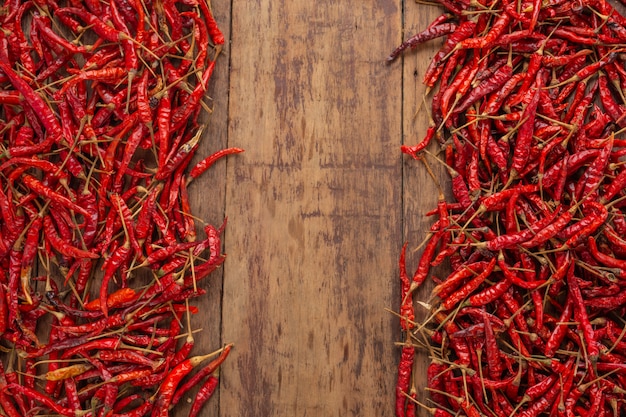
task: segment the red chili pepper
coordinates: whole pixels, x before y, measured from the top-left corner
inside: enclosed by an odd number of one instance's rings
[[[163,95],[160,100],[157,110],[157,134],[156,141],[159,147],[159,158],[158,162],[160,167],[164,167],[166,162],[166,156],[169,151],[170,122],[171,108],[171,101],[168,90],[165,90]]]
[[[113,309],[123,305],[136,299],[138,295],[135,289],[125,287],[127,288],[122,288],[108,295],[107,300],[107,309]],[[90,311],[97,311],[101,310],[100,303],[100,299],[98,298],[84,304],[83,309]]]
[[[431,261],[431,266],[437,266],[444,262],[447,259],[451,257],[454,253],[458,252],[459,248],[464,244],[467,238],[465,234],[461,234],[454,238],[448,245],[447,243],[447,248],[445,248],[439,252],[433,261]]]
[[[443,68],[442,62],[446,56],[453,52],[457,44],[463,40],[468,38],[473,35],[476,23],[471,20],[466,20],[460,24],[453,33],[448,36],[444,45],[443,46],[432,59],[427,69],[423,78],[423,82],[428,86],[433,87]]]
[[[24,174],[21,179],[24,184],[33,191],[41,196],[51,200],[51,201],[78,213],[85,216],[90,215],[87,211],[73,202],[68,198],[56,192],[32,176]]]
[[[442,117],[447,121],[449,116],[454,113],[457,104],[465,94],[469,88],[473,79],[478,72],[479,68],[478,63],[478,56],[475,56],[472,64],[463,66],[456,76],[454,80],[443,93],[441,100]]]
[[[4,334],[7,329],[9,325],[9,309],[7,303],[7,296],[4,284],[0,283],[0,333]]]
[[[443,23],[434,26],[430,25],[427,29],[414,35],[405,41],[399,46],[387,57],[387,61],[393,61],[405,51],[410,48],[415,48],[420,44],[449,34],[455,32],[458,26],[454,23],[448,22],[447,23]]]
[[[119,211],[120,217],[124,225],[123,227],[129,243],[133,251],[137,254],[141,254],[141,247],[135,235],[135,226],[133,218],[131,211],[126,204],[122,198],[117,194],[113,193],[110,197],[111,198],[111,202],[117,211]]]
[[[199,0],[198,3],[202,12],[203,16],[207,21],[207,28],[212,41],[216,45],[222,45],[225,43],[225,39],[214,18],[212,13],[206,0]]]
[[[601,71],[599,74],[598,82],[600,97],[601,102],[604,109],[614,122],[619,122],[623,123],[624,116],[624,108],[615,101],[609,88],[607,78]]]
[[[232,348],[232,345],[226,345],[218,357],[190,377],[178,387],[172,399],[171,405],[177,405],[182,398],[182,397],[194,387],[198,385],[204,378],[211,375],[218,369],[228,356]]]
[[[128,75],[127,69],[118,67],[106,67],[106,68],[84,71],[80,72],[73,77],[66,83],[62,87],[54,96],[62,97],[66,94],[68,89],[72,88],[76,84],[86,80],[116,82]]]
[[[137,124],[132,130],[127,139],[123,154],[119,166],[115,167],[117,171],[113,183],[113,189],[116,193],[120,193],[123,185],[122,181],[124,176],[125,175],[135,153],[147,131],[145,125]]]
[[[148,89],[149,75],[150,75],[148,71],[144,71],[139,81],[137,89],[137,107],[140,119],[148,128],[151,132],[152,128],[153,112],[150,106],[150,100],[148,96]]]
[[[49,42],[61,47],[71,54],[81,54],[87,51],[84,46],[77,46],[63,38],[52,30],[51,24],[49,19],[39,16],[35,15],[33,19],[33,23],[37,25],[38,33],[46,38]]]
[[[605,169],[608,164],[609,158],[613,149],[613,135],[610,135],[606,142],[606,143],[596,159],[592,162],[586,171],[581,180],[584,184],[582,190],[582,197],[587,198],[591,197],[592,193],[596,193],[597,189],[599,186]]]
[[[590,252],[597,261],[604,265],[613,268],[617,268],[626,271],[626,261],[619,259],[614,258],[599,251],[597,246],[596,241],[592,236],[589,236],[587,241]]]
[[[413,293],[424,281],[427,277],[431,266],[431,262],[434,257],[435,251],[440,239],[441,239],[444,234],[440,231],[431,236],[423,251],[417,268],[412,278],[411,286],[408,293]]]
[[[486,288],[482,291],[474,294],[468,298],[468,304],[475,307],[484,306],[496,300],[504,294],[513,283],[508,279],[506,278],[499,281],[494,285],[490,286]]]
[[[555,184],[558,179],[562,164],[567,165],[567,175],[570,176],[586,163],[598,156],[600,150],[594,149],[587,149],[569,156],[556,163],[546,171],[543,180],[544,187],[550,187]]]
[[[574,306],[574,316],[578,322],[584,339],[586,343],[586,350],[588,357],[593,365],[597,362],[599,354],[599,348],[594,336],[594,331],[589,319],[586,309],[585,303],[579,288],[576,276],[574,274],[574,264],[572,264],[569,269],[567,276],[568,290],[568,294],[572,297],[572,301]]]
[[[182,362],[169,372],[161,384],[159,390],[159,395],[154,406],[152,415],[155,417],[167,417],[169,414],[169,407],[176,389],[182,379],[194,369],[198,365],[208,358],[210,355],[205,356],[195,356]]]
[[[92,259],[82,259],[74,261],[78,269],[78,274],[75,282],[77,293],[82,294],[85,290],[87,286],[88,280],[91,274],[93,263]],[[71,300],[76,301],[74,294]]]
[[[491,48],[498,38],[503,34],[510,22],[510,15],[506,13],[502,13],[495,21],[492,25],[490,30],[484,37],[463,39],[459,43],[455,48],[472,49],[476,49]]]
[[[42,404],[46,408],[51,410],[55,413],[64,416],[72,417],[75,416],[74,411],[57,405],[55,400],[43,394],[36,390],[19,384],[12,383],[7,385],[3,389],[4,392],[9,391],[21,394],[33,399]]]
[[[114,414],[114,417],[140,417],[144,416],[154,408],[154,400],[151,396],[142,404],[131,411],[121,414]]]
[[[38,115],[39,119],[49,132],[51,143],[60,139],[62,130],[55,116],[43,100],[28,84],[28,83],[18,76],[8,64],[5,56],[3,59],[0,59],[0,69],[9,79],[13,85],[20,93],[24,99],[35,112]]]
[[[139,65],[139,61],[134,41],[131,36],[130,32],[119,11],[115,1],[110,2],[111,18],[116,29],[120,31],[120,33],[124,34],[120,40],[124,52],[125,66],[125,70],[128,71],[128,77],[129,93],[133,78],[137,72]]]
[[[207,380],[199,389],[193,402],[189,413],[189,417],[197,417],[205,403],[210,399],[218,385],[219,381],[217,377],[210,376]]]
[[[480,261],[475,263],[464,265],[460,269],[456,270],[451,274],[441,283],[434,287],[432,291],[433,296],[442,294],[442,298],[446,298],[444,294],[448,294],[468,278],[480,274],[484,269],[488,267],[489,263],[488,261]]]
[[[604,224],[603,234],[607,239],[610,245],[611,250],[617,255],[621,257],[626,256],[626,242],[615,230],[610,224]]]
[[[204,95],[208,87],[208,83],[215,68],[216,61],[210,61],[204,73],[202,78],[198,83],[186,101],[172,113],[170,122],[172,131],[176,131],[185,125],[190,121],[195,121],[191,114],[198,108],[198,104]]]
[[[477,101],[506,85],[506,84],[513,76],[512,68],[508,65],[504,65],[492,75],[493,76],[483,81],[478,86],[474,87],[461,103],[456,107],[455,111],[460,113],[466,110]]]
[[[496,380],[500,379],[503,369],[503,368],[500,356],[500,350],[498,347],[496,337],[491,324],[491,321],[483,311],[483,320],[485,332],[485,349],[489,374],[492,379]]]
[[[118,327],[126,324],[126,318],[119,314],[117,314],[112,316],[106,317],[97,321],[93,321],[83,324],[71,326],[63,326],[63,332],[69,334],[75,335],[88,334],[96,334],[110,328]]]
[[[515,177],[517,173],[521,172],[527,162],[529,157],[536,112],[540,96],[540,91],[543,86],[543,74],[540,70],[536,77],[535,84],[535,90],[531,97],[531,98],[524,110],[522,117],[523,122],[518,133],[511,168],[512,176]]]
[[[45,234],[45,237],[55,250],[67,257],[81,259],[95,259],[99,258],[99,255],[72,246],[68,243],[60,238],[49,215],[43,217],[43,226]]]
[[[427,387],[431,389],[430,396],[433,402],[438,405],[443,405],[447,402],[446,398],[441,392],[445,392],[444,383],[443,377],[447,369],[447,366],[439,362],[440,361],[433,360],[428,367],[427,372]]]
[[[588,236],[592,234],[605,222],[608,217],[608,212],[605,206],[595,202],[589,201],[583,207],[583,212],[587,215],[582,220],[564,230],[560,236],[568,240],[564,243],[566,247],[574,248],[583,243]]]
[[[548,240],[556,235],[567,226],[567,224],[571,221],[576,210],[576,207],[572,207],[572,208],[566,211],[562,214],[552,223],[536,233],[534,237],[527,241],[521,243],[521,246],[525,248],[531,248],[539,246],[546,242]]]
[[[553,404],[553,403],[557,398],[562,388],[562,381],[557,380],[549,390],[542,396],[532,403],[529,408],[520,413],[520,417],[533,417],[537,416]]]
[[[402,417],[406,416],[406,397],[405,395],[409,393],[409,388],[412,372],[415,353],[415,348],[410,344],[403,345],[400,362],[398,366],[398,377],[396,385],[395,406],[395,413],[396,417]]]
[[[150,367],[148,368],[157,369],[158,364],[139,353],[131,350],[101,350],[96,353],[95,357],[103,361],[121,362],[125,362]]]
[[[466,284],[460,289],[453,293],[442,302],[443,309],[449,310],[453,308],[461,301],[467,297],[480,286],[491,273],[496,265],[496,259],[494,256],[483,271]]]
[[[415,320],[413,306],[413,298],[410,292],[411,282],[407,274],[405,258],[407,243],[404,243],[399,260],[399,267],[400,277],[402,285],[401,290],[401,303],[400,308],[402,330],[413,329]]]
[[[198,146],[198,143],[202,133],[202,129],[200,129],[194,136],[184,143],[172,157],[164,161],[164,165],[159,168],[155,177],[158,180],[163,180],[171,176],[174,171],[184,166],[184,162],[189,163],[191,157],[195,152]]]
[[[15,407],[11,401],[11,397],[8,393],[2,392],[0,395],[0,406],[5,413],[6,413],[8,417],[19,417],[23,416]]]
[[[426,135],[419,144],[413,146],[401,145],[401,151],[406,154],[411,155],[414,159],[418,159],[419,157],[418,155],[430,144],[432,140],[435,136],[437,130],[435,126],[430,126],[427,131]]]
[[[90,12],[84,9],[77,7],[66,7],[64,8],[60,8],[56,10],[55,14],[60,15],[73,15],[77,16],[87,24],[97,35],[110,42],[117,42],[123,39],[124,35],[120,32],[107,24],[96,16],[102,12],[96,11]],[[100,2],[91,2],[95,4]]]
[[[22,264],[20,274],[20,280],[22,293],[28,304],[33,304],[30,292],[30,283],[32,267],[36,259],[39,242],[39,236],[43,223],[43,219],[37,215],[33,220],[29,228],[28,229],[22,250]]]

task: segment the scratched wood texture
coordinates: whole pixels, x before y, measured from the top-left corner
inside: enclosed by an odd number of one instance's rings
[[[398,310],[399,288],[397,261],[403,241],[410,241],[409,266],[416,264],[417,248],[430,224],[422,215],[436,204],[437,188],[419,162],[405,159],[398,146],[417,141],[427,126],[425,108],[418,110],[424,92],[418,80],[435,46],[423,48],[388,66],[384,58],[402,40],[405,21],[407,34],[425,27],[439,10],[396,0],[375,0],[367,2],[315,2],[296,0],[236,2],[212,0],[212,7],[228,41],[219,61],[210,91],[213,113],[208,120],[207,138],[199,152],[199,157],[225,146],[243,147],[246,152],[222,160],[191,188],[193,208],[199,217],[217,225],[229,218],[223,241],[227,259],[222,269],[211,276],[194,325],[204,330],[196,335],[196,343],[206,352],[234,342],[232,353],[220,371],[220,388],[202,416],[392,416],[400,336],[398,320],[385,309]],[[415,385],[424,396],[424,359],[416,366]]]
[[[437,161],[439,146],[432,143],[428,149],[435,155],[424,155],[422,163],[406,157],[403,158],[403,237],[408,242],[406,262],[409,275],[413,272],[417,265],[422,245],[434,221],[432,217],[426,217],[425,213],[436,207],[440,191],[447,197],[451,196],[449,178],[444,166]],[[443,43],[439,40],[418,46],[416,50],[406,53],[402,62],[403,80],[403,141],[411,145],[419,142],[423,137],[429,125],[429,109],[431,94],[425,97],[426,87],[422,83],[423,76],[431,59]],[[411,35],[423,30],[443,11],[437,7],[421,5],[408,1],[405,6],[404,15],[405,39]],[[413,376],[418,398],[427,405],[428,392],[424,389],[426,385],[426,373],[429,360],[426,350],[419,350],[414,365]],[[433,284],[428,278],[415,294],[414,300],[428,300]],[[416,321],[421,322],[427,317],[428,311],[416,304],[415,309]],[[434,268],[432,274],[442,277],[448,265],[444,264],[440,267]],[[432,416],[425,409],[418,409],[418,417]],[[430,168],[434,178],[429,173],[425,164]]]
[[[216,151],[233,145],[229,145],[228,133],[230,76],[229,71],[230,48],[227,44],[224,49],[217,58],[216,67],[210,82],[207,104],[213,110],[210,115],[204,115],[206,128],[203,139],[195,157],[196,162]],[[192,328],[202,330],[194,335],[197,354],[204,354],[215,351],[225,344],[221,336],[222,322],[222,301],[224,269],[217,269],[203,285],[208,294],[195,300],[201,312],[194,320]],[[200,177],[198,181],[190,185],[189,192],[191,210],[200,219],[217,227],[223,223],[227,215],[226,211],[227,159],[222,159]],[[215,18],[226,39],[230,39],[231,0],[211,0],[210,4]],[[220,416],[220,390],[218,389],[203,409],[201,416]],[[187,416],[191,407],[190,402],[181,402],[175,414],[176,417]],[[232,163],[241,162],[236,159]]]

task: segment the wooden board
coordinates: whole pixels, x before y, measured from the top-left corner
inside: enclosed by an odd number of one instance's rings
[[[397,318],[385,309],[397,310],[399,301],[398,257],[404,239],[415,249],[429,226],[422,213],[436,204],[437,189],[420,164],[401,155],[399,145],[416,142],[426,129],[425,108],[414,118],[422,93],[417,85],[432,47],[387,66],[384,59],[401,40],[404,19],[409,32],[425,27],[437,10],[424,14],[424,8],[410,3],[404,17],[403,2],[384,0],[357,3],[341,2],[318,3],[300,0],[282,1],[232,2],[213,0],[215,15],[228,40],[211,87],[214,111],[209,121],[209,136],[199,156],[224,146],[237,146],[247,150],[216,165],[190,191],[195,195],[194,210],[200,217],[216,225],[229,218],[223,242],[227,258],[222,271],[215,273],[206,285],[210,295],[202,303],[203,317],[195,319],[195,327],[204,329],[195,339],[205,352],[231,342],[235,348],[221,370],[219,396],[211,400],[203,415],[238,416],[392,416],[399,348],[393,343],[401,339]],[[423,395],[423,365],[419,365],[415,382]],[[408,262],[415,263],[417,252],[411,250]]]
[[[421,162],[404,156],[403,177],[403,223],[404,238],[409,244],[407,248],[407,269],[410,275],[416,268],[423,244],[435,219],[424,215],[436,207],[440,192],[448,195],[450,186],[444,166],[436,161],[436,156],[424,155]],[[403,78],[403,133],[405,143],[412,145],[422,140],[429,125],[430,96],[426,96],[426,87],[421,81],[433,55],[441,48],[441,41],[434,41],[419,46],[416,50],[405,54],[402,64]],[[442,13],[441,9],[408,2],[405,8],[405,39],[413,34],[423,30],[438,16]],[[416,356],[413,374],[418,397],[424,404],[428,394],[426,390],[426,373],[429,362],[428,353],[424,350],[419,350]],[[433,284],[429,278],[418,290],[414,299],[419,300],[428,300]],[[415,316],[417,322],[422,322],[428,314],[427,310],[416,304]],[[445,276],[440,273],[446,266],[433,269],[434,275]],[[417,414],[421,417],[432,416],[421,408]],[[433,179],[426,168],[427,163],[436,179]],[[434,144],[429,149],[435,152],[438,146]]]
[[[230,74],[229,73],[229,51],[227,49],[218,56],[215,70],[211,80],[207,103],[212,110],[211,114],[204,117],[206,125],[205,135],[195,157],[198,161],[216,151],[227,147],[228,111]],[[194,329],[202,329],[194,335],[196,346],[200,346],[202,351],[197,349],[198,354],[213,352],[224,345],[221,337],[222,315],[223,269],[218,269],[202,287],[207,290],[207,295],[197,299],[196,303],[202,312],[201,316],[194,318],[192,325]],[[226,173],[227,159],[221,159],[196,182],[190,185],[189,193],[192,210],[200,219],[217,227],[225,221]],[[219,28],[228,40],[230,35],[231,2],[224,0],[211,0],[211,4],[215,19],[219,22]],[[204,406],[203,413],[207,416],[219,416],[220,393],[218,389],[211,400]],[[182,402],[176,413],[177,416],[187,416],[192,405],[188,402]]]

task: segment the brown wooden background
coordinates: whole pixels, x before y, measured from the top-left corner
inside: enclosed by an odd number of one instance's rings
[[[421,164],[400,155],[400,144],[417,142],[428,125],[420,77],[438,43],[432,43],[387,66],[384,58],[407,36],[423,28],[442,11],[435,7],[395,0],[311,2],[302,0],[244,1],[212,0],[212,8],[228,41],[212,81],[213,112],[199,158],[226,146],[244,147],[245,153],[222,160],[191,187],[197,216],[218,226],[228,216],[224,243],[226,264],[204,284],[210,294],[201,301],[201,313],[194,324],[203,330],[196,339],[203,354],[231,342],[235,348],[221,370],[219,392],[204,411],[205,416],[392,416],[399,348],[393,343],[401,340],[398,320],[384,309],[398,310],[399,292],[397,260],[403,241],[408,240],[412,249],[418,246],[431,222],[422,215],[437,204],[437,188]],[[415,385],[423,398],[425,359],[416,366]],[[409,268],[412,273],[418,253],[410,249]]]

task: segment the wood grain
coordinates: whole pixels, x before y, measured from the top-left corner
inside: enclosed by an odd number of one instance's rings
[[[198,157],[230,145],[245,148],[245,153],[220,161],[190,188],[194,214],[216,226],[229,217],[224,239],[227,262],[204,284],[209,294],[200,301],[201,313],[191,325],[204,330],[196,335],[196,344],[204,353],[230,342],[236,345],[220,372],[220,389],[202,415],[237,416],[392,416],[399,348],[393,344],[401,339],[397,318],[384,309],[398,310],[399,298],[397,260],[403,241],[409,241],[408,266],[412,269],[431,222],[422,215],[436,205],[438,190],[422,164],[400,154],[399,144],[420,141],[428,124],[421,76],[438,44],[428,45],[387,66],[384,58],[406,36],[425,27],[440,11],[397,1],[381,0],[359,4],[332,2],[322,5],[299,0],[242,2],[212,1],[213,9],[228,40],[209,89],[213,113],[207,120],[207,137]],[[424,396],[426,356],[416,363],[415,381],[420,397]],[[429,160],[437,176],[444,178],[441,165]],[[175,413],[186,416],[188,406]]]
[[[364,3],[285,1],[233,2],[229,110],[229,145],[247,149],[235,163],[228,164],[226,210],[229,220],[225,242],[228,258],[224,268],[223,341],[235,343],[231,358],[222,369],[220,416],[327,416],[370,415],[391,416],[396,364],[396,320],[383,309],[395,306],[397,262],[401,241],[402,192],[401,158],[398,151],[401,137],[401,70],[384,66],[384,58],[399,40],[401,20],[400,2],[378,1]]]
[[[205,101],[212,110],[211,114],[204,114],[202,122],[206,125],[204,136],[194,161],[198,161],[218,150],[228,147],[228,109],[230,74],[229,70],[229,45],[225,46],[218,58]],[[215,351],[224,344],[221,337],[222,311],[223,268],[212,273],[202,287],[207,291],[206,295],[194,300],[194,304],[198,306],[201,312],[197,317],[193,317],[192,328],[200,331],[194,334],[196,348],[193,354],[204,354]],[[191,212],[203,221],[218,227],[224,222],[226,209],[227,158],[223,158],[189,186],[189,193]],[[211,0],[210,4],[216,20],[226,39],[230,38],[231,0]],[[218,389],[203,410],[205,416],[219,416],[220,393]],[[175,416],[187,416],[191,405],[189,401],[182,401],[176,412]],[[193,399],[194,391],[189,394],[188,399]]]
[[[403,199],[404,239],[410,244],[407,248],[407,268],[410,275],[415,271],[423,243],[428,235],[434,220],[424,214],[436,207],[440,188],[445,193],[450,188],[444,166],[433,157],[425,154],[423,163],[405,156],[403,168]],[[404,85],[403,106],[403,130],[404,142],[409,145],[417,144],[424,136],[429,125],[429,105],[432,93],[426,97],[426,87],[422,82],[424,74],[432,57],[441,46],[440,40],[418,46],[416,50],[406,53],[403,62]],[[423,30],[442,12],[440,8],[425,6],[407,2],[404,12],[406,33],[405,39],[418,32]],[[426,384],[426,372],[429,362],[426,350],[418,350],[413,370],[414,382],[418,397],[422,402],[427,403],[428,394],[425,390]],[[416,293],[414,300],[427,300],[433,285],[429,278]],[[421,322],[426,318],[428,311],[416,304],[416,321]],[[418,417],[424,417],[432,415],[423,409],[418,409]],[[439,147],[437,143],[432,145],[427,149],[436,154]],[[436,180],[429,175],[424,163],[427,163],[435,175]],[[445,266],[434,270],[435,275],[442,276],[440,272]]]

